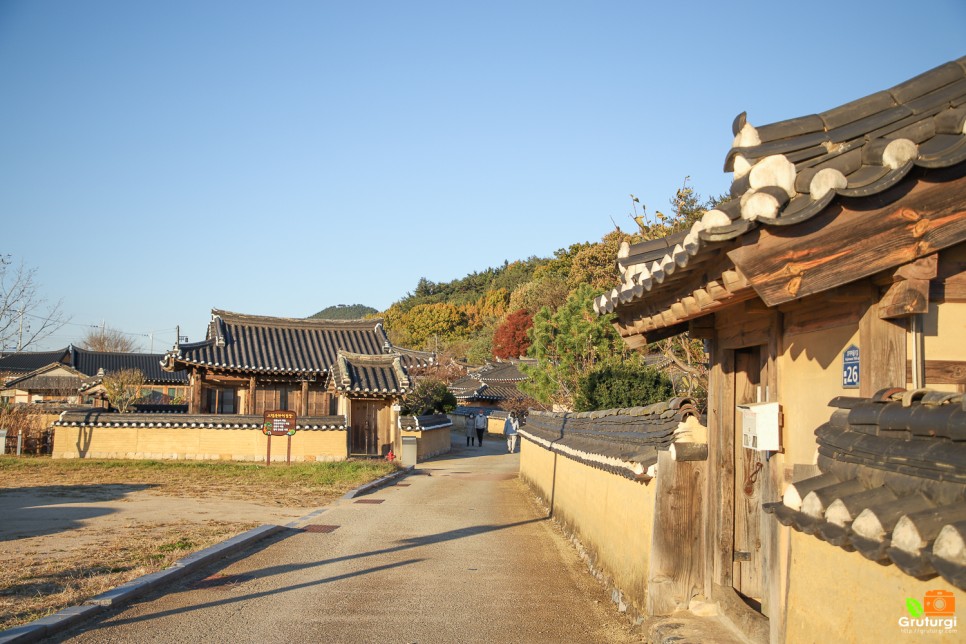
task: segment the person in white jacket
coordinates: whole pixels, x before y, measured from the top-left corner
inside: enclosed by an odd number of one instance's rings
[[[518,435],[519,423],[514,411],[509,413],[504,425],[504,433],[506,437],[508,453],[512,453],[514,452]]]

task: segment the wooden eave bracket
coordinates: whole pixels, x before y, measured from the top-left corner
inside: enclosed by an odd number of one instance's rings
[[[899,267],[893,273],[893,282],[880,300],[878,307],[878,314],[881,319],[898,319],[928,312],[929,301],[930,281],[938,275],[938,253],[919,259]]]
[[[709,338],[713,332],[713,322],[708,322],[707,318],[719,310],[731,305],[754,297],[755,293],[745,276],[736,268],[727,268],[718,278],[707,280],[694,290],[683,292],[679,297],[666,301],[661,305],[643,310],[636,316],[622,314],[615,326],[627,345],[635,348],[688,331],[697,332],[696,338]]]

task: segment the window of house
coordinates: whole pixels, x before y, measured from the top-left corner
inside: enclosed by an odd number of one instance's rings
[[[225,389],[211,388],[206,390],[208,413],[221,414],[232,414],[236,413],[236,392],[232,389]]]

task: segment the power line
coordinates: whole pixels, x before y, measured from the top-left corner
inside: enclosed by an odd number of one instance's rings
[[[113,330],[125,335],[149,338],[151,335],[168,331],[175,331],[178,327],[171,327],[162,329],[143,332],[128,332],[117,329]],[[89,324],[70,322],[64,322],[63,325],[94,329],[99,329],[103,328],[101,324]],[[51,318],[27,313],[23,313],[23,317],[29,317],[40,320],[47,321]]]

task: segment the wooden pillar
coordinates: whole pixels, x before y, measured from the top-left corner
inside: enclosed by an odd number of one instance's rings
[[[189,414],[201,414],[202,389],[203,375],[201,370],[196,368],[191,372],[190,379]]]
[[[686,610],[692,597],[705,592],[706,548],[701,518],[704,499],[704,478],[707,465],[705,461],[675,462],[669,451],[659,451],[658,456],[658,475],[656,479],[656,505],[648,571],[647,615],[669,615],[677,610]]]
[[[881,389],[906,386],[906,321],[902,319],[881,319],[879,309],[878,288],[873,288],[870,304],[860,322],[859,333],[860,363],[860,381],[859,396],[870,397]]]
[[[308,416],[309,412],[309,403],[308,399],[309,395],[309,381],[304,379],[301,383],[301,395],[299,415],[303,417]]]
[[[255,376],[251,376],[249,380],[248,399],[247,408],[246,412],[250,415],[254,415],[257,413],[256,408],[256,381]]]

